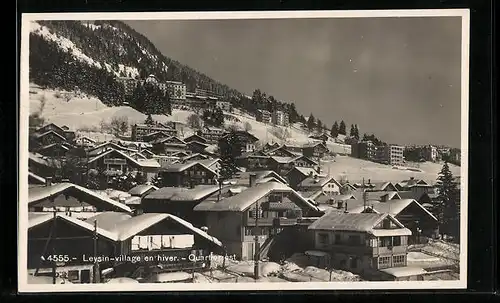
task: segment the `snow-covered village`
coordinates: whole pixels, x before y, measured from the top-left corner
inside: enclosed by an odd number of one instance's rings
[[[460,149],[445,142],[414,140],[411,133],[423,126],[395,118],[389,113],[374,120],[384,120],[387,133],[374,132],[369,117],[344,116],[341,111],[309,107],[306,100],[290,102],[273,97],[272,84],[258,89],[258,77],[252,90],[242,93],[205,75],[200,67],[192,68],[167,57],[169,53],[152,40],[140,25],[118,21],[31,21],[29,41],[29,91],[28,174],[27,201],[18,201],[27,205],[27,258],[28,284],[314,282],[409,281],[458,280],[460,269],[460,190],[461,164]],[[356,75],[364,72],[361,64],[349,73]],[[421,124],[430,123],[431,118],[421,117]],[[241,77],[239,69],[229,77]],[[413,116],[411,112],[403,111],[400,115]],[[345,59],[349,64],[358,59]]]

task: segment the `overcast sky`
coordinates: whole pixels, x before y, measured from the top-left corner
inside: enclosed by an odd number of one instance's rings
[[[330,127],[334,121],[344,119],[349,132],[350,124],[357,124],[361,133],[374,133],[381,139],[389,143],[408,144],[442,144],[460,148],[461,17],[423,17],[419,18],[362,18],[326,19],[236,20],[149,21],[126,21],[130,26],[150,39],[162,53],[171,58],[186,64],[227,85],[249,95],[257,88],[280,100],[295,102],[299,111],[307,117],[311,112]]]

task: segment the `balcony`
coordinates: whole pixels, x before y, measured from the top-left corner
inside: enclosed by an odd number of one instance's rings
[[[292,226],[297,224],[297,218],[288,218],[281,217],[277,218],[260,218],[259,217],[257,226],[274,226],[275,222],[274,220],[277,219],[279,223],[280,226]],[[254,226],[256,225],[255,218],[247,218],[245,224],[247,226]]]

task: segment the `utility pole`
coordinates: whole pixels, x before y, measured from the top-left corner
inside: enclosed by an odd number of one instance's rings
[[[95,220],[94,223],[94,227],[93,244],[94,266],[93,283],[99,283],[99,278],[98,280],[99,272],[99,265],[97,259],[97,247],[98,243],[97,224],[97,220]]]
[[[257,200],[256,206],[255,225],[255,234],[254,239],[255,243],[254,262],[254,278],[256,281],[259,277],[259,242],[258,227],[259,207],[259,203]]]
[[[363,197],[363,209],[365,212],[366,208],[367,196],[366,192],[364,178],[363,179],[362,183]]]
[[[53,283],[51,284],[56,284],[56,275],[57,275],[56,271],[57,263],[56,265],[56,260],[53,260],[51,261],[52,265],[52,277]],[[53,216],[53,222],[54,234],[56,231],[56,221],[57,217],[56,212],[54,209]],[[51,257],[54,258],[54,256]]]

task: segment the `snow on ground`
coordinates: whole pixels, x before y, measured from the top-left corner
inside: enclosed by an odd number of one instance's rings
[[[252,276],[254,273],[254,261],[242,261],[237,264],[228,266],[227,270],[246,276]],[[259,265],[260,276],[266,277],[273,274],[277,274],[281,270],[281,266],[274,262],[260,262]]]
[[[418,172],[402,169],[393,169],[392,166],[377,163],[347,156],[337,156],[334,161],[326,162],[327,161],[322,162],[322,168],[323,172],[328,173],[332,176],[339,179],[345,175],[350,182],[361,182],[363,178],[366,180],[370,179],[372,182],[383,181],[399,182],[406,179],[413,177],[417,179],[422,179],[435,184],[439,172],[442,168],[442,164],[438,163],[425,162],[420,164],[419,169],[422,171]],[[460,167],[452,164],[449,164],[450,169],[455,176],[460,176]]]
[[[460,261],[460,252],[459,245],[455,243],[451,243],[440,240],[430,240],[428,244],[424,245],[420,250],[425,253],[428,253],[435,256],[444,258],[449,259],[455,261]]]

